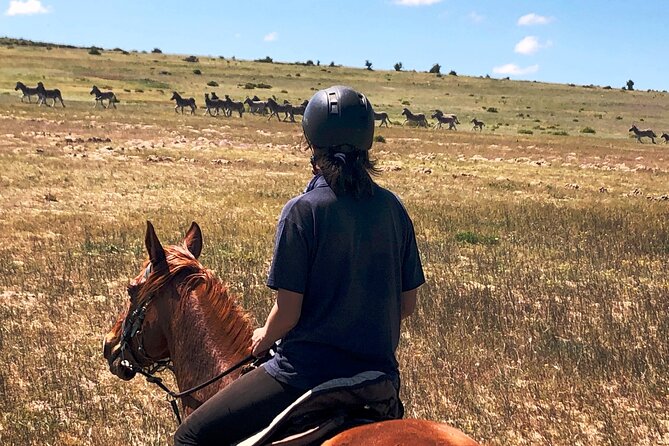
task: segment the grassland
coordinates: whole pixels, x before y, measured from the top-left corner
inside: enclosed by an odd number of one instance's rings
[[[300,102],[319,88],[346,83],[366,92],[378,110],[385,110],[398,122],[403,105],[423,114],[435,108],[458,114],[462,123],[458,132],[393,127],[376,131],[386,139],[372,150],[384,172],[377,181],[400,194],[414,219],[428,282],[420,291],[418,312],[407,323],[399,353],[408,415],[450,422],[489,445],[669,445],[669,145],[638,144],[627,135],[631,123],[669,131],[668,94],[406,72],[376,72],[350,68],[273,64],[200,57],[198,63],[184,62],[184,56],[103,51],[98,57],[83,49],[5,46],[0,47],[0,264],[0,445],[169,445],[176,424],[162,395],[140,379],[122,383],[108,372],[99,343],[125,301],[125,286],[144,258],[143,233],[146,219],[153,221],[162,240],[176,242],[193,219],[203,228],[205,240],[202,262],[225,280],[259,322],[269,312],[272,296],[264,282],[271,254],[274,224],[284,202],[302,190],[309,178],[308,154],[303,151],[299,125],[245,115],[242,119],[176,115],[168,99],[172,89],[202,101],[203,93],[211,90],[240,99],[253,94]],[[13,88],[18,79],[31,86],[40,81],[63,92],[67,109],[21,104]],[[94,110],[89,92],[92,85],[114,89],[121,101],[117,110]],[[473,133],[466,123],[475,116],[487,123],[484,133]],[[267,83],[271,89],[244,89],[245,83]]]

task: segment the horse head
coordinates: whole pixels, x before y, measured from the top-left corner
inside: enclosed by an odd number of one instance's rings
[[[163,248],[151,223],[147,222],[145,243],[149,258],[135,278],[131,280],[127,288],[129,298],[110,331],[105,335],[103,345],[103,354],[112,373],[124,380],[131,380],[135,375],[135,369],[151,369],[157,364],[167,362],[171,356],[166,332],[170,330],[168,316],[174,312],[173,306],[179,302],[176,277],[185,270],[192,269],[200,265],[197,261],[202,248],[202,235],[199,227],[194,221],[179,246],[174,245]]]
[[[175,91],[174,90],[172,97],[171,96],[170,100],[176,100],[181,99],[181,96]]]
[[[633,132],[637,130],[638,130],[638,129],[635,124],[632,124],[631,128],[627,131],[629,132]]]
[[[408,108],[404,107],[402,113],[400,114],[404,115],[409,116],[411,113]]]
[[[15,91],[20,90],[21,90],[25,89],[25,85],[21,82],[19,80],[16,84],[15,89]]]
[[[89,94],[91,95],[95,94],[97,95],[100,91],[96,85],[93,85],[92,89]]]

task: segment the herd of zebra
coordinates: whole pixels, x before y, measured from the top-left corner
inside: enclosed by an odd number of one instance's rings
[[[55,106],[58,100],[65,109],[65,105],[60,90],[56,89],[49,90],[45,88],[43,83],[39,81],[36,87],[28,87],[23,83],[18,81],[15,87],[15,91],[21,91],[21,103],[27,97],[30,104],[32,96],[37,96],[37,105]],[[94,107],[101,106],[105,108],[113,107],[116,108],[116,103],[120,102],[112,91],[102,92],[97,86],[93,85],[90,95],[95,95],[95,100]],[[51,105],[47,102],[49,98],[53,101]],[[107,106],[103,103],[107,100]]]
[[[221,111],[223,111],[223,116],[230,117],[233,113],[237,113],[241,119],[245,111],[248,104],[248,112],[252,114],[268,116],[268,120],[275,116],[277,120],[295,122],[295,116],[303,116],[308,103],[307,99],[298,105],[294,105],[286,100],[281,104],[276,101],[273,97],[263,101],[255,95],[253,98],[248,97],[243,101],[235,101],[226,94],[224,99],[219,98],[214,92],[204,94],[205,108],[204,115],[219,116]],[[187,98],[183,98],[178,92],[173,92],[171,99],[176,103],[174,109],[176,113],[184,113],[184,108],[189,108],[191,114],[194,114],[197,107],[195,98],[191,97]]]
[[[214,92],[204,94],[205,108],[204,115],[218,116],[222,110],[224,116],[229,117],[235,112],[242,118],[248,104],[248,113],[257,115],[268,116],[268,120],[275,116],[279,121],[285,121],[295,122],[295,116],[303,116],[308,103],[307,99],[298,105],[293,105],[286,100],[279,104],[273,96],[264,101],[256,96],[252,98],[247,97],[244,101],[235,101],[225,94],[225,99],[220,99]],[[36,87],[29,87],[19,81],[15,87],[15,91],[21,91],[21,103],[26,97],[30,104],[32,96],[37,96],[37,105],[54,106],[58,100],[64,109],[65,105],[59,89],[47,90],[42,82],[38,82]],[[116,107],[116,103],[120,102],[112,91],[102,91],[94,84],[89,94],[94,96],[94,108],[100,106],[104,108]],[[445,124],[449,130],[457,130],[456,124],[460,124],[456,114],[446,114],[437,108],[430,117],[435,120],[434,129],[441,128]],[[184,98],[175,91],[171,98],[176,104],[174,108],[175,112],[184,114],[184,108],[189,108],[192,115],[198,107],[194,98]],[[400,125],[407,124],[420,127],[429,127],[428,121],[424,113],[415,114],[405,107],[400,114],[406,118]],[[628,130],[633,133],[638,142],[642,142],[642,138],[648,138],[654,143],[657,136],[652,129],[639,130],[635,124]],[[374,112],[374,121],[381,121],[379,126],[388,126],[393,123],[386,112]],[[484,123],[475,117],[469,122],[473,125],[472,130],[483,131]],[[669,133],[662,133],[660,138],[664,139],[665,143],[669,143]],[[49,105],[48,100],[53,102]]]

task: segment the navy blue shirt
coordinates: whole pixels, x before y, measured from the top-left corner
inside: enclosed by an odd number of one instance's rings
[[[285,206],[278,222],[273,259],[267,283],[271,289],[283,289],[304,294],[300,319],[297,324],[283,339],[274,358],[264,365],[268,373],[280,381],[298,388],[308,389],[330,379],[348,377],[367,370],[378,370],[398,377],[398,365],[395,354],[400,334],[401,293],[416,288],[425,282],[412,223],[403,205],[393,193],[377,185],[372,196],[358,199],[348,196],[337,196],[322,177],[316,177],[310,184],[309,191],[289,201]]]

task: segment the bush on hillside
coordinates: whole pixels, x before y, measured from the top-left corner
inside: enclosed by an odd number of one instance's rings
[[[213,87],[218,87],[219,84],[215,81],[212,80],[212,81],[207,82],[207,85]]]
[[[93,55],[101,55],[101,49],[97,47],[94,46],[89,49],[88,54]]]

